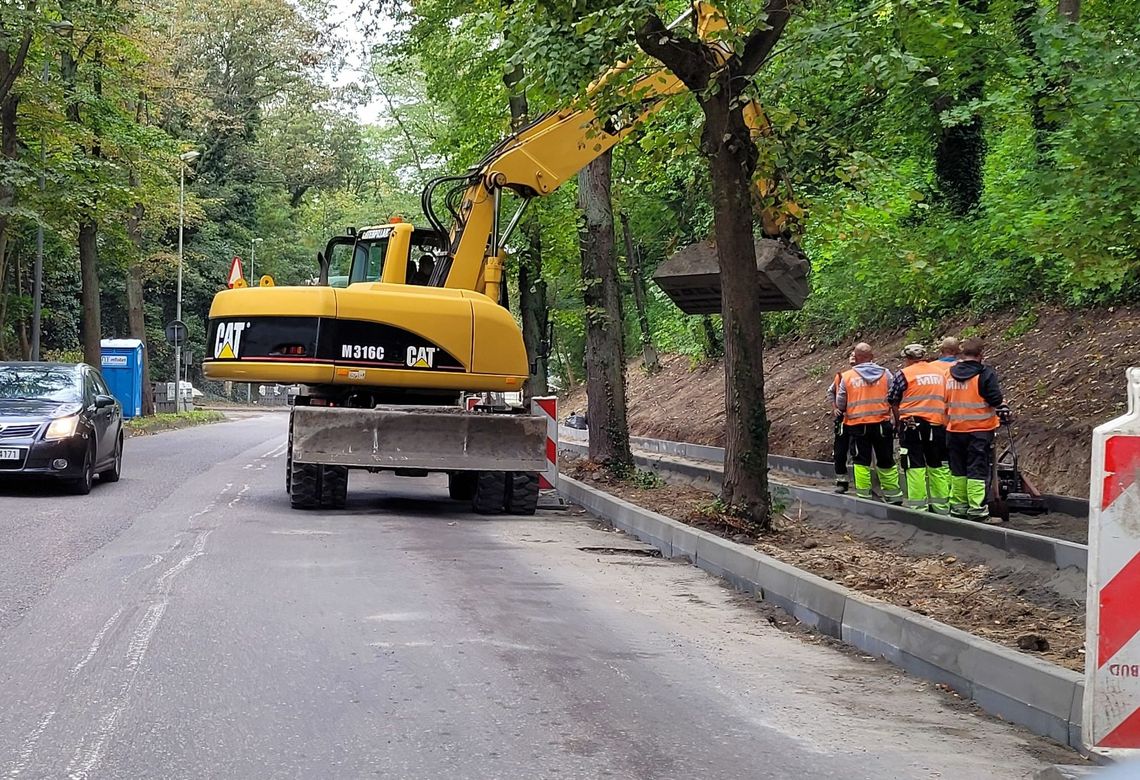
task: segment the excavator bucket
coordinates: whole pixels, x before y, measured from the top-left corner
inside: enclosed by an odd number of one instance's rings
[[[685,314],[716,314],[721,312],[721,288],[719,262],[715,241],[704,241],[683,248],[666,260],[654,274],[653,279]],[[761,275],[760,299],[762,311],[796,310],[802,307],[809,292],[808,275],[810,265],[805,255],[797,248],[772,239],[759,239],[756,243],[757,266]]]

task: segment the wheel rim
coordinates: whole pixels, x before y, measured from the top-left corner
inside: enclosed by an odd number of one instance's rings
[[[93,483],[93,460],[89,450],[85,457],[84,466],[84,481],[86,486],[90,487]]]
[[[121,440],[116,448],[114,468],[117,475],[121,472],[122,448]]]

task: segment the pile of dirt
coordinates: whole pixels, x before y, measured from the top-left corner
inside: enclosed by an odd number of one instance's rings
[[[968,543],[951,554],[937,544],[927,544],[911,532],[895,539],[888,533],[876,532],[874,525],[856,524],[839,512],[795,505],[777,517],[772,529],[758,538],[747,534],[735,521],[718,513],[712,495],[694,488],[668,484],[651,488],[614,478],[586,461],[575,461],[567,465],[571,475],[640,506],[753,547],[777,559],[856,590],[1022,652],[1026,652],[1074,670],[1084,669],[1084,629],[1083,579],[1079,572],[1058,572],[1044,564]]]
[[[906,329],[863,333],[852,339],[869,341],[877,351],[880,362],[892,370],[901,367],[900,348],[911,340],[928,341],[944,334],[984,337],[988,345],[987,361],[998,370],[1006,397],[1017,415],[1014,426],[1023,469],[1047,492],[1087,497],[1091,429],[1125,411],[1124,372],[1129,365],[1140,365],[1140,347],[1134,337],[1140,330],[1140,306],[1078,312],[1044,307],[1028,314],[1007,314],[981,319],[960,318],[943,322],[925,339]],[[771,451],[782,455],[825,460],[830,458],[832,427],[825,397],[835,372],[846,368],[851,343],[829,344],[801,337],[772,346],[766,353],[765,381],[771,427]],[[649,377],[638,360],[627,370],[627,393],[631,431],[634,435],[724,446],[724,376],[721,362],[696,364],[684,356],[663,356],[661,373]],[[584,388],[578,388],[562,401],[565,412],[586,409]]]

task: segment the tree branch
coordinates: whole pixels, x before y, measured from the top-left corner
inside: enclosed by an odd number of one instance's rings
[[[635,37],[641,49],[662,63],[685,84],[688,89],[698,93],[706,89],[715,68],[715,63],[712,53],[704,43],[694,39],[680,36],[669,30],[657,14],[651,12],[642,24],[635,32]]]
[[[758,71],[780,38],[790,18],[794,0],[767,0],[765,8],[766,24],[765,28],[755,30],[747,37],[736,75],[741,76],[751,76]]]

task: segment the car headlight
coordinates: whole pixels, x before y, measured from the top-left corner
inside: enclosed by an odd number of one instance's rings
[[[54,419],[50,424],[45,434],[45,439],[50,440],[56,440],[69,438],[75,435],[79,420],[79,415],[71,415],[71,416]]]

